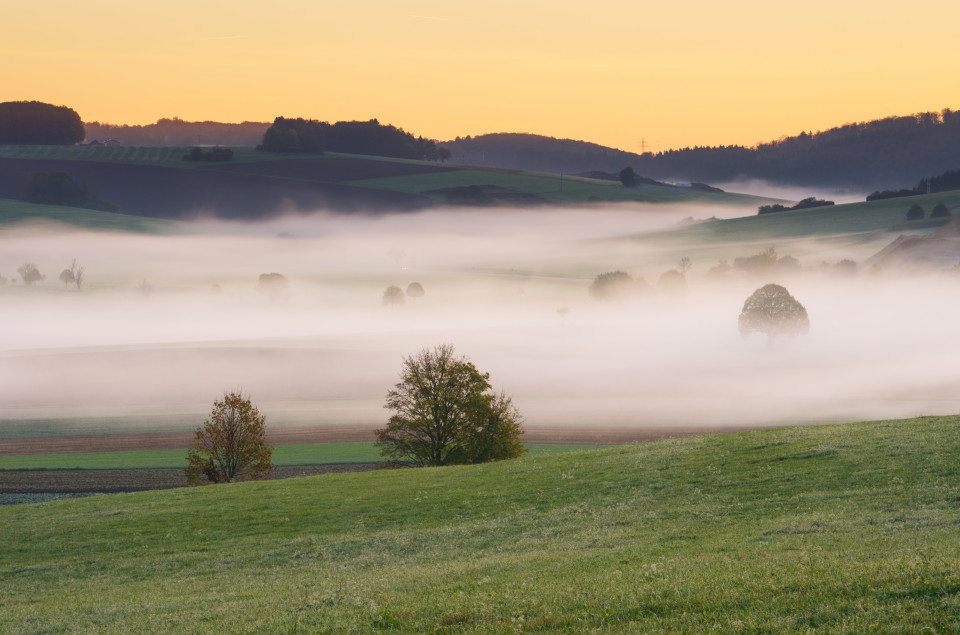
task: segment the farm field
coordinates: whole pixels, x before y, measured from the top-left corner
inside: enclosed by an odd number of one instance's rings
[[[960,628],[957,595],[960,589],[960,507],[958,417],[927,417],[919,419],[750,431],[515,460],[478,466],[325,475],[300,479],[101,496],[0,508],[0,604],[4,626],[15,631],[179,632],[233,630],[335,632],[380,630],[462,632],[544,631],[647,632],[719,630],[776,632],[893,630],[951,632]]]
[[[74,207],[36,204],[12,199],[0,199],[0,226],[48,221],[74,227],[98,231],[122,231],[140,233],[172,233],[183,227],[176,221],[150,218]]]
[[[5,456],[0,453],[0,470],[51,470],[76,469],[113,470],[179,468],[186,468],[186,449],[166,450],[143,450],[139,451],[54,454],[42,454]],[[278,466],[328,465],[363,463],[375,463],[381,459],[380,451],[370,442],[342,442],[309,444],[275,445],[271,462]],[[527,444],[530,457],[609,446],[594,444]]]

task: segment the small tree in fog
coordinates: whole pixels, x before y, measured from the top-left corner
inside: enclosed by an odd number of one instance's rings
[[[677,270],[684,276],[689,270],[692,265],[692,261],[689,257],[685,256],[678,261],[678,265]]]
[[[69,268],[63,270],[58,279],[67,286],[70,284],[75,284],[78,291],[80,291],[84,276],[85,268],[77,265],[76,259],[74,259]]]
[[[686,289],[686,278],[682,272],[675,270],[669,270],[662,273],[657,284],[658,288],[662,294],[675,296],[683,293]]]
[[[277,300],[289,295],[289,280],[281,274],[273,272],[259,275],[257,287],[258,291],[266,295],[272,300]]]
[[[399,286],[391,285],[383,292],[382,303],[385,306],[391,306],[403,304],[405,303],[405,295],[403,291]]]
[[[911,221],[920,220],[924,219],[925,215],[925,211],[923,207],[918,204],[913,204],[908,210],[906,214],[906,220]]]
[[[406,293],[407,296],[414,299],[423,297],[425,295],[425,291],[422,285],[418,282],[412,282],[407,286]]]
[[[41,274],[36,265],[30,261],[20,266],[17,270],[25,285],[29,286],[36,282],[44,280],[45,276]]]
[[[621,299],[636,295],[638,288],[633,278],[625,272],[619,270],[600,274],[593,281],[588,289],[588,293],[594,298],[600,300],[612,300]]]
[[[272,468],[272,446],[265,442],[265,418],[251,402],[238,393],[228,393],[220,400],[215,401],[211,414],[195,432],[194,444],[188,453],[188,466],[184,472],[190,485],[199,485],[266,478]]]
[[[809,321],[806,309],[782,286],[775,284],[767,284],[754,292],[745,302],[739,317],[739,329],[742,336],[746,337],[755,332],[767,334],[770,342],[776,337],[783,335],[802,335],[809,331]]]
[[[522,418],[507,395],[490,393],[489,374],[482,373],[464,357],[455,357],[453,345],[445,344],[432,349],[425,349],[404,360],[399,382],[388,392],[385,407],[393,413],[386,426],[376,432],[376,445],[392,464],[402,466],[431,466],[478,463],[517,457],[528,452],[523,445]]]

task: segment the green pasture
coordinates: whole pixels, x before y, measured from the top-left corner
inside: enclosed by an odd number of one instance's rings
[[[0,508],[0,621],[9,632],[438,632],[442,633],[573,632],[618,633],[681,632],[958,632],[960,620],[960,416],[762,430],[518,459],[477,466],[370,472],[81,498]]]
[[[710,242],[765,240],[776,238],[786,239],[838,235],[869,237],[870,233],[887,231],[905,233],[935,229],[951,219],[929,219],[929,215],[934,206],[941,202],[949,207],[954,215],[960,215],[960,190],[912,197],[853,203],[831,206],[750,216],[695,225],[670,232],[672,236],[686,240]],[[927,216],[926,220],[909,222],[905,218],[906,212],[914,203],[924,207]]]
[[[422,194],[446,188],[474,185],[495,186],[560,202],[586,202],[592,198],[604,201],[641,201],[667,203],[680,202],[696,202],[721,204],[756,205],[764,204],[767,200],[747,195],[706,192],[685,188],[645,185],[632,188],[624,188],[617,182],[573,176],[479,168],[466,168],[461,170],[395,177],[356,180],[348,183],[353,186],[418,194]],[[428,194],[438,202],[443,202],[443,194]]]
[[[186,468],[187,450],[146,450],[113,452],[52,454],[12,456],[0,456],[0,470],[111,469],[141,469]],[[374,463],[381,460],[380,452],[372,442],[342,442],[330,443],[275,445],[271,462],[278,466]],[[541,456],[565,452],[610,447],[609,445],[580,444],[527,444],[531,456]]]
[[[143,233],[166,233],[175,231],[183,224],[176,221],[149,218],[118,213],[100,211],[74,207],[37,204],[8,199],[0,199],[0,227],[20,223],[42,219],[102,231],[125,231]]]

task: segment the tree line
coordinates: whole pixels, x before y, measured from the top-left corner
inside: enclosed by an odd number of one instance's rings
[[[423,160],[447,160],[451,154],[433,140],[417,137],[395,126],[380,124],[376,118],[366,121],[340,121],[332,124],[312,119],[277,117],[273,123],[265,132],[258,149],[266,151],[301,153],[321,153],[326,151]]]

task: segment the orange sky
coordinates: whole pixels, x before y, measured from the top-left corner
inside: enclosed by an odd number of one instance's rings
[[[755,0],[649,2],[645,0],[453,2],[449,0],[277,0],[267,3],[244,0],[177,0],[133,2],[114,0],[52,0],[10,3],[3,10],[4,35],[0,42],[0,101],[34,99],[74,107],[84,120],[134,124],[175,116],[188,120],[269,121],[279,114],[328,120],[377,118],[434,139],[490,132],[527,132],[587,140],[638,152],[642,138],[653,151],[688,145],[745,144],[891,115],[960,107],[959,2],[938,0],[847,2],[816,0],[783,3]]]

